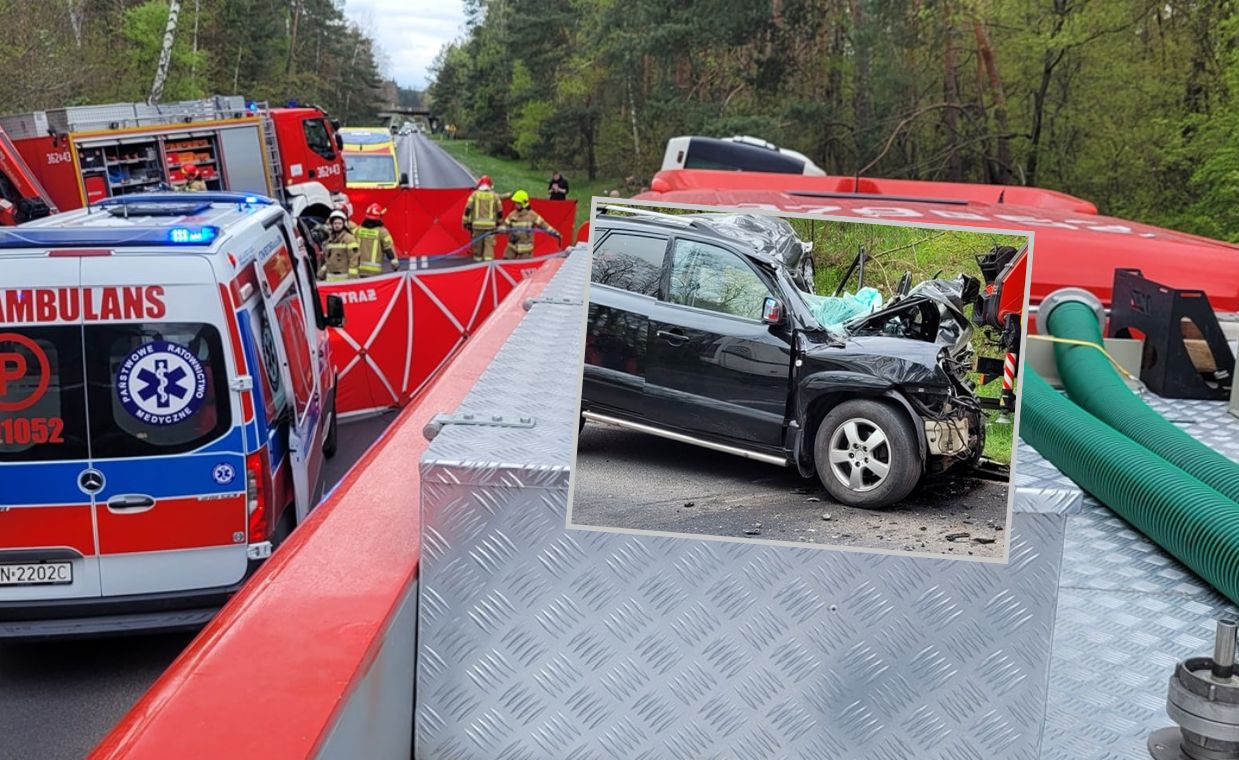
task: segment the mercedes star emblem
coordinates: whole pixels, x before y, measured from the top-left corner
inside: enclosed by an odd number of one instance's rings
[[[105,481],[103,473],[96,469],[88,469],[79,474],[79,488],[84,492],[92,495],[102,490]]]

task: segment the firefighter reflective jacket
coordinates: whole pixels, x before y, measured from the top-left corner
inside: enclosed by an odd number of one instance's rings
[[[475,230],[490,230],[497,227],[502,217],[502,203],[498,194],[492,190],[484,190],[480,189],[473,192],[469,197],[466,203],[462,224]]]
[[[397,258],[393,239],[390,233],[383,225],[369,226],[364,223],[354,233],[359,243],[360,253],[359,273],[361,277],[368,277],[380,274],[384,271],[384,261],[390,261],[394,266],[397,262]]]
[[[504,225],[509,232],[509,241],[512,251],[521,256],[531,255],[534,248],[534,228],[541,229],[556,235],[559,233],[537,213],[529,207],[515,209],[504,221]]]
[[[323,245],[324,257],[324,263],[320,273],[328,281],[335,281],[358,278],[359,274],[359,245],[357,240],[347,229],[339,232],[333,232]]]

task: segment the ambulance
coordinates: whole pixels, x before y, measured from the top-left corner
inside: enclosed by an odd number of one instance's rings
[[[0,231],[0,489],[0,638],[31,638],[192,627],[202,624],[313,508],[324,490],[324,460],[336,449],[336,383],[326,329],[343,325],[343,303],[334,296],[321,301],[315,283],[316,253],[307,230],[271,198],[210,192],[128,195]]]

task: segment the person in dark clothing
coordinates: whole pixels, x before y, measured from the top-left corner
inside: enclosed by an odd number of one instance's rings
[[[548,185],[548,195],[551,200],[565,200],[569,191],[569,183],[558,171],[554,172]]]

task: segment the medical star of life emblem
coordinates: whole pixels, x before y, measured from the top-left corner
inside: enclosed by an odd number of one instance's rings
[[[230,483],[234,480],[236,473],[235,469],[231,464],[225,463],[220,463],[213,468],[212,477],[217,484],[226,485]]]
[[[164,341],[154,341],[140,347],[128,356],[117,371],[116,392],[122,405],[130,415],[147,424],[162,426],[177,424],[196,413],[204,400],[207,386],[205,371],[197,357],[186,347]]]

